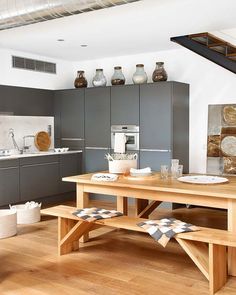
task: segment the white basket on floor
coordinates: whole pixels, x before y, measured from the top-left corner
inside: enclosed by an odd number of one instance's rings
[[[41,210],[41,204],[40,204],[37,206],[32,207],[28,206],[27,208],[26,204],[21,204],[17,205],[11,206],[11,208],[15,208],[17,212],[17,224],[30,224],[39,222],[41,219],[40,208]]]
[[[1,209],[0,212],[0,239],[6,238],[9,237],[16,235],[17,231],[17,217],[16,210],[8,209]]]

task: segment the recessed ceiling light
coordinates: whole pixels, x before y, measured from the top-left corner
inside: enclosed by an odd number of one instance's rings
[[[89,45],[85,44],[82,44],[79,46],[83,47],[87,47]]]
[[[66,41],[64,39],[60,38],[56,40],[59,42],[61,42]]]

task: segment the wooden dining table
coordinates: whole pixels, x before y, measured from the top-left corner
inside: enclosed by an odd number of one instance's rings
[[[228,231],[236,233],[236,177],[232,176],[227,177],[229,182],[220,184],[200,184],[184,183],[177,180],[169,178],[165,179],[161,179],[159,173],[155,173],[148,177],[142,178],[125,175],[120,175],[116,181],[95,181],[90,179],[94,173],[79,175],[62,178],[63,181],[76,182],[76,204],[78,208],[84,208],[88,207],[89,195],[91,193],[116,196],[117,202],[117,210],[123,212],[126,216],[128,213],[128,205],[127,198],[131,198],[135,199],[135,210],[136,216],[147,218],[150,213],[162,202],[170,202],[182,204],[188,204],[207,207],[225,209],[227,210]],[[236,248],[228,248],[228,273],[233,276],[236,276]]]

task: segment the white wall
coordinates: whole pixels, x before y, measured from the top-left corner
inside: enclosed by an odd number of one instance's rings
[[[151,82],[151,76],[155,66],[155,61],[164,61],[167,72],[170,80],[190,83],[190,171],[203,173],[206,172],[206,151],[208,104],[236,103],[236,75],[225,69],[209,61],[186,49],[178,49],[173,50],[151,53],[146,53],[129,56],[124,56],[106,59],[85,61],[75,63],[74,72],[80,69],[84,70],[90,84],[96,68],[103,68],[106,76],[109,80],[113,73],[113,67],[117,65],[122,65],[124,74],[127,78],[127,83],[132,83],[132,75],[135,70],[136,63],[143,63],[149,78],[149,82]]]
[[[4,85],[8,85],[28,87],[36,88],[49,89],[55,89],[72,88],[74,80],[74,75],[71,62],[64,61],[62,60],[49,58],[22,52],[5,49],[0,49],[0,84]],[[57,74],[51,74],[31,71],[12,68],[12,55],[20,56],[30,58],[52,62],[57,64]]]

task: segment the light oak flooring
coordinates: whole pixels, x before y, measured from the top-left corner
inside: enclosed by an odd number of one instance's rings
[[[170,242],[165,250],[150,237],[144,234],[122,230],[100,229],[91,233],[91,240],[82,246],[79,251],[57,258],[57,219],[43,215],[42,222],[32,225],[18,226],[18,236],[0,240],[0,295],[6,294],[17,295],[35,295],[48,294],[52,295],[69,294],[84,295],[88,294],[95,295],[133,295],[208,295],[208,283],[198,269],[183,251],[176,242]],[[202,226],[209,226],[220,228],[226,228],[226,215],[224,211],[201,208],[184,209],[183,208],[172,212],[162,209],[159,213],[155,212],[153,216],[158,218],[172,216]],[[227,285],[216,294],[236,295],[236,278],[229,278]],[[94,202],[90,205],[107,208],[114,208],[114,204],[106,202]]]

